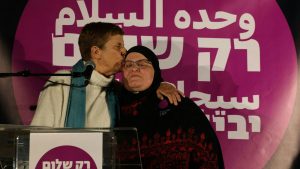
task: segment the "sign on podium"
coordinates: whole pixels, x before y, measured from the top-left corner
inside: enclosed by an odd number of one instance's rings
[[[88,169],[141,169],[142,167],[140,155],[140,150],[136,128],[88,128],[82,129],[37,127],[14,125],[8,125],[0,124],[0,169],[8,169],[12,168],[17,169]],[[123,158],[124,156],[129,157],[129,156],[134,158]],[[124,145],[128,145],[129,149]]]

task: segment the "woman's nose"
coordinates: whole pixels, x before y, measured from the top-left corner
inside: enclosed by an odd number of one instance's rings
[[[139,71],[140,69],[141,68],[137,65],[139,64],[134,63],[132,67],[132,71]]]
[[[121,54],[124,59],[125,56],[127,51],[126,48],[123,47],[121,50]]]

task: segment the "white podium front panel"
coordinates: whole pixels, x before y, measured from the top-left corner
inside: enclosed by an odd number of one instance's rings
[[[131,139],[138,140],[137,132],[135,128],[121,128],[105,129],[101,128],[77,129],[55,128],[4,125],[0,125],[0,169],[16,168],[17,169],[31,168],[36,169],[43,168],[48,169],[71,168],[101,168],[95,166],[102,166],[103,169],[142,169],[140,154],[139,143],[136,144],[134,149],[124,153],[124,147],[118,146],[122,143],[130,141]],[[126,154],[137,157],[131,160],[124,161],[118,156],[126,156]]]
[[[29,169],[42,168],[42,169],[73,168],[93,168],[102,169],[103,164],[102,160],[103,154],[103,132],[80,132],[78,133],[30,133],[29,156]]]

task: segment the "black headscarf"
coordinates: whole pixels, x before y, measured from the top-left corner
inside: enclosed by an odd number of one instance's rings
[[[149,88],[143,91],[139,91],[138,93],[127,90],[123,85],[122,89],[119,95],[120,111],[120,115],[119,120],[117,125],[131,127],[143,125],[147,124],[153,121],[157,121],[159,117],[159,113],[158,112],[160,99],[157,96],[156,91],[162,81],[161,72],[159,66],[159,62],[157,57],[154,52],[152,52],[149,48],[142,46],[135,46],[130,48],[126,54],[125,59],[129,54],[134,52],[139,53],[146,57],[152,64],[154,70],[154,74],[152,83]]]
[[[159,62],[157,57],[155,53],[147,47],[138,45],[139,46],[135,46],[129,49],[126,54],[125,58],[125,60],[128,55],[129,54],[133,52],[139,53],[143,55],[151,62],[154,69],[154,74],[153,81],[150,87],[144,91],[142,91],[135,95],[144,95],[156,91],[160,84],[163,80],[161,76],[161,71],[159,66]]]

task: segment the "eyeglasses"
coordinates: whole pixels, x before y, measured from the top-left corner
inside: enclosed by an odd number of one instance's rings
[[[136,68],[141,69],[145,69],[151,67],[152,63],[147,59],[142,59],[140,60],[134,61],[128,60],[124,60],[123,63],[123,69],[127,70],[132,69],[136,66]]]

